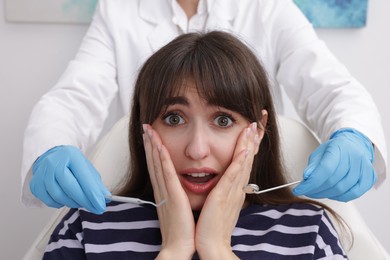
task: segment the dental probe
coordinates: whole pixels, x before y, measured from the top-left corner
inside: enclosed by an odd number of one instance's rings
[[[250,184],[246,185],[243,189],[246,194],[259,194],[271,191],[278,189],[279,189],[296,184],[300,183],[302,181],[296,181],[282,185],[271,188],[265,189],[260,191],[258,185],[254,184]]]
[[[158,204],[148,201],[142,200],[138,198],[127,197],[112,195],[106,195],[105,198],[112,201],[129,203],[138,204],[148,204],[158,207],[164,204],[166,201],[165,199],[158,203]]]

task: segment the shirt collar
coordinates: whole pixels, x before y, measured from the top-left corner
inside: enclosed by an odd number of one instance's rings
[[[199,0],[198,6],[197,9],[197,13],[200,14],[204,13],[205,12],[210,13],[211,8],[215,0]],[[180,6],[177,1],[178,0],[167,0],[170,1],[170,5],[172,6],[172,10],[174,10],[178,7],[180,7]]]

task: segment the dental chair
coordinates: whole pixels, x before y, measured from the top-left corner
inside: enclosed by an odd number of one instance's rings
[[[113,192],[121,177],[126,173],[129,160],[128,145],[128,125],[129,117],[125,116],[115,124],[111,130],[99,141],[90,155],[89,158],[94,165],[101,174],[103,182]],[[290,181],[302,179],[303,170],[307,163],[307,159],[312,151],[320,144],[312,133],[302,124],[292,119],[278,116],[280,130],[283,156],[286,168],[290,175]],[[354,237],[354,242],[352,247],[348,249],[348,241],[345,242],[347,253],[350,259],[355,260],[362,260],[373,259],[378,260],[385,259],[390,260],[389,255],[366,225],[359,212],[352,202],[345,203],[329,200],[320,200],[336,211],[345,221],[350,227]],[[57,210],[24,256],[23,260],[33,260],[42,259],[44,251],[53,230],[69,209],[67,208],[62,208]],[[337,225],[335,229],[340,229]]]

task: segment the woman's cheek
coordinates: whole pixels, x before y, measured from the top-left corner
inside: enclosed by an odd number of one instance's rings
[[[213,147],[212,151],[214,151],[216,157],[220,158],[220,161],[227,166],[229,165],[232,160],[235,149],[237,138],[224,136],[226,137],[224,138],[214,138]]]
[[[170,155],[171,159],[174,163],[176,166],[175,161],[176,161],[180,160],[183,155],[184,157],[184,145],[185,145],[182,139],[183,139],[180,135],[170,134],[166,134],[161,136],[161,140],[163,145],[165,146],[168,151]]]

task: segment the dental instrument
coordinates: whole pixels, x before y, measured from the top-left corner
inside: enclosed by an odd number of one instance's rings
[[[246,194],[259,194],[271,191],[278,189],[279,189],[296,184],[300,183],[302,181],[296,181],[282,185],[267,189],[261,190],[259,190],[259,186],[255,184],[250,184],[246,185],[243,189]]]
[[[158,203],[158,204],[148,201],[142,200],[138,198],[127,197],[112,195],[106,195],[105,198],[112,201],[130,203],[142,205],[140,204],[148,204],[158,207],[164,204],[166,201],[165,199]]]

